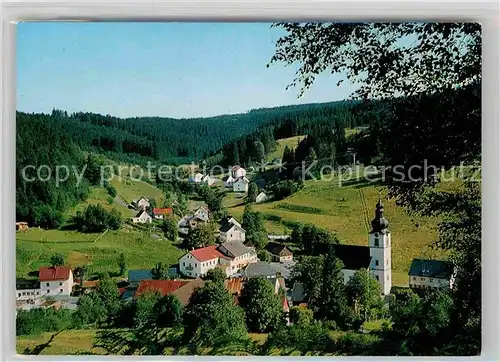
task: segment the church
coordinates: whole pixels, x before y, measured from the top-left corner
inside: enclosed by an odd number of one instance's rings
[[[392,286],[392,274],[391,270],[392,266],[391,255],[391,235],[389,229],[389,223],[383,214],[383,204],[379,195],[379,200],[376,205],[375,216],[371,223],[372,228],[368,235],[368,245],[366,246],[335,244],[335,254],[344,264],[342,271],[345,284],[359,269],[365,269],[376,279],[380,286],[382,295],[386,295],[390,294]],[[294,304],[299,304],[306,299],[302,283],[294,283],[292,294],[292,300]]]
[[[391,235],[388,228],[389,224],[388,220],[383,215],[383,205],[380,197],[376,205],[375,216],[371,223],[372,229],[368,235],[368,246],[360,246],[339,244],[335,245],[335,250],[337,257],[343,261],[344,265],[343,273],[345,284],[358,269],[367,269],[379,283],[383,295],[390,294],[392,285],[391,258]]]

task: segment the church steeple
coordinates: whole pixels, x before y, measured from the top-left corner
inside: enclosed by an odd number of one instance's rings
[[[375,218],[371,221],[372,227],[372,232],[378,232],[382,233],[388,229],[389,223],[387,219],[383,216],[383,204],[381,200],[381,195],[379,192],[379,199],[376,205],[375,214]]]

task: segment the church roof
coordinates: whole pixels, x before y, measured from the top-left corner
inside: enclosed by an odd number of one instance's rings
[[[335,253],[338,258],[344,263],[344,269],[357,270],[363,268],[368,268],[370,264],[371,259],[370,252],[370,248],[367,246],[347,245],[339,244],[335,244]]]
[[[379,194],[379,200],[376,205],[375,216],[375,217],[371,222],[372,228],[372,232],[378,232],[385,233],[389,225],[389,223],[387,219],[383,216],[383,204],[381,200],[381,196]]]

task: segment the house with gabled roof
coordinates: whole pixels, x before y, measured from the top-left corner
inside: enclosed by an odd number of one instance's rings
[[[41,293],[42,296],[70,296],[74,284],[73,279],[73,273],[70,267],[64,266],[54,266],[50,267],[44,266],[39,268],[39,277]]]
[[[236,180],[233,184],[233,191],[236,192],[248,192],[248,189],[250,181],[245,177],[240,177],[240,178]]]
[[[257,203],[261,203],[264,202],[268,200],[268,197],[266,193],[262,191],[256,196],[255,202]]]
[[[180,287],[172,292],[171,291],[171,295],[173,295],[177,297],[180,302],[183,306],[187,306],[189,303],[190,298],[197,288],[201,288],[205,284],[204,280],[199,277],[195,279]]]
[[[201,205],[193,212],[193,216],[195,216],[204,221],[209,221],[209,216],[210,218],[209,211],[209,210],[205,207]]]
[[[162,220],[167,216],[173,214],[173,209],[171,208],[153,208],[153,216],[155,219]]]
[[[225,177],[221,180],[224,182],[224,186],[227,188],[232,188],[235,181],[237,181],[237,178],[235,178],[231,175]]]
[[[272,261],[281,262],[285,262],[292,261],[293,259],[293,253],[290,248],[289,249],[286,245],[275,242],[270,242],[266,245],[265,249],[269,252]]]
[[[135,223],[143,223],[141,224],[148,223],[152,223],[153,219],[152,218],[145,209],[141,210],[140,210],[136,216],[132,218],[132,222]]]
[[[147,198],[143,196],[142,195],[139,199],[135,200],[132,201],[132,205],[137,209],[145,210],[146,208],[150,207],[150,200]]]
[[[408,274],[409,279],[408,279],[410,288],[414,291],[419,292],[426,290],[445,289],[450,289],[454,286],[456,272],[451,262],[441,260],[419,259],[414,259],[410,267]]]
[[[220,237],[221,242],[237,241],[241,242],[245,242],[245,237],[246,233],[239,223],[233,223],[227,220],[224,220],[219,229]]]
[[[223,269],[228,277],[230,276],[249,263],[257,260],[257,256],[254,248],[247,247],[242,243],[238,241],[232,241],[216,245],[209,246],[192,250],[179,259],[179,269],[182,274],[189,277],[197,277],[204,276],[208,271],[219,267]]]
[[[234,179],[238,179],[246,176],[246,170],[242,167],[238,165],[236,165],[231,168],[231,175]]]
[[[135,291],[134,299],[145,293],[158,293],[165,296],[173,292],[183,286],[189,283],[189,281],[171,280],[142,280],[139,284],[136,293]]]

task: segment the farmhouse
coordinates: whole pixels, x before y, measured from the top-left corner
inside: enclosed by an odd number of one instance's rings
[[[136,216],[132,218],[132,222],[135,223],[152,223],[152,217],[148,214],[146,210],[142,209],[144,210],[139,211],[139,212]]]
[[[209,210],[206,208],[202,206],[200,206],[194,211],[193,215],[204,221],[208,221],[209,219]]]
[[[39,272],[39,279],[40,283],[41,295],[46,296],[70,296],[72,290],[73,284],[73,275],[72,271],[69,267],[63,266],[56,266],[52,267],[40,267]]]
[[[235,224],[228,221],[224,221],[219,229],[220,235],[220,240],[223,242],[234,241],[245,242],[245,230],[239,224]]]
[[[246,176],[246,170],[238,165],[236,165],[231,168],[231,176],[235,179],[241,178]]]
[[[437,289],[444,288],[448,289],[452,288],[455,280],[455,273],[452,264],[446,261],[422,259],[414,259],[408,272],[409,278],[409,286],[413,291],[418,292],[429,289]]]
[[[237,180],[237,181],[233,183],[233,191],[236,192],[248,192],[249,181],[246,177],[242,177]]]
[[[281,262],[293,261],[293,254],[291,250],[285,245],[274,242],[269,242],[266,246],[266,250],[270,253],[272,261]]]
[[[145,210],[146,208],[150,207],[150,203],[149,199],[143,196],[137,200],[133,200],[132,203],[133,206],[137,209]]]
[[[171,208],[153,208],[153,217],[156,219],[162,220],[167,216],[172,214],[173,213],[173,209]]]
[[[257,196],[255,201],[256,203],[260,203],[264,202],[268,200],[268,196],[263,192],[260,192]]]
[[[249,263],[257,260],[257,256],[254,248],[247,247],[242,243],[238,241],[232,241],[220,244],[192,250],[179,259],[179,267],[181,274],[190,277],[199,277],[205,275],[208,271],[219,267],[223,269],[228,277]]]

